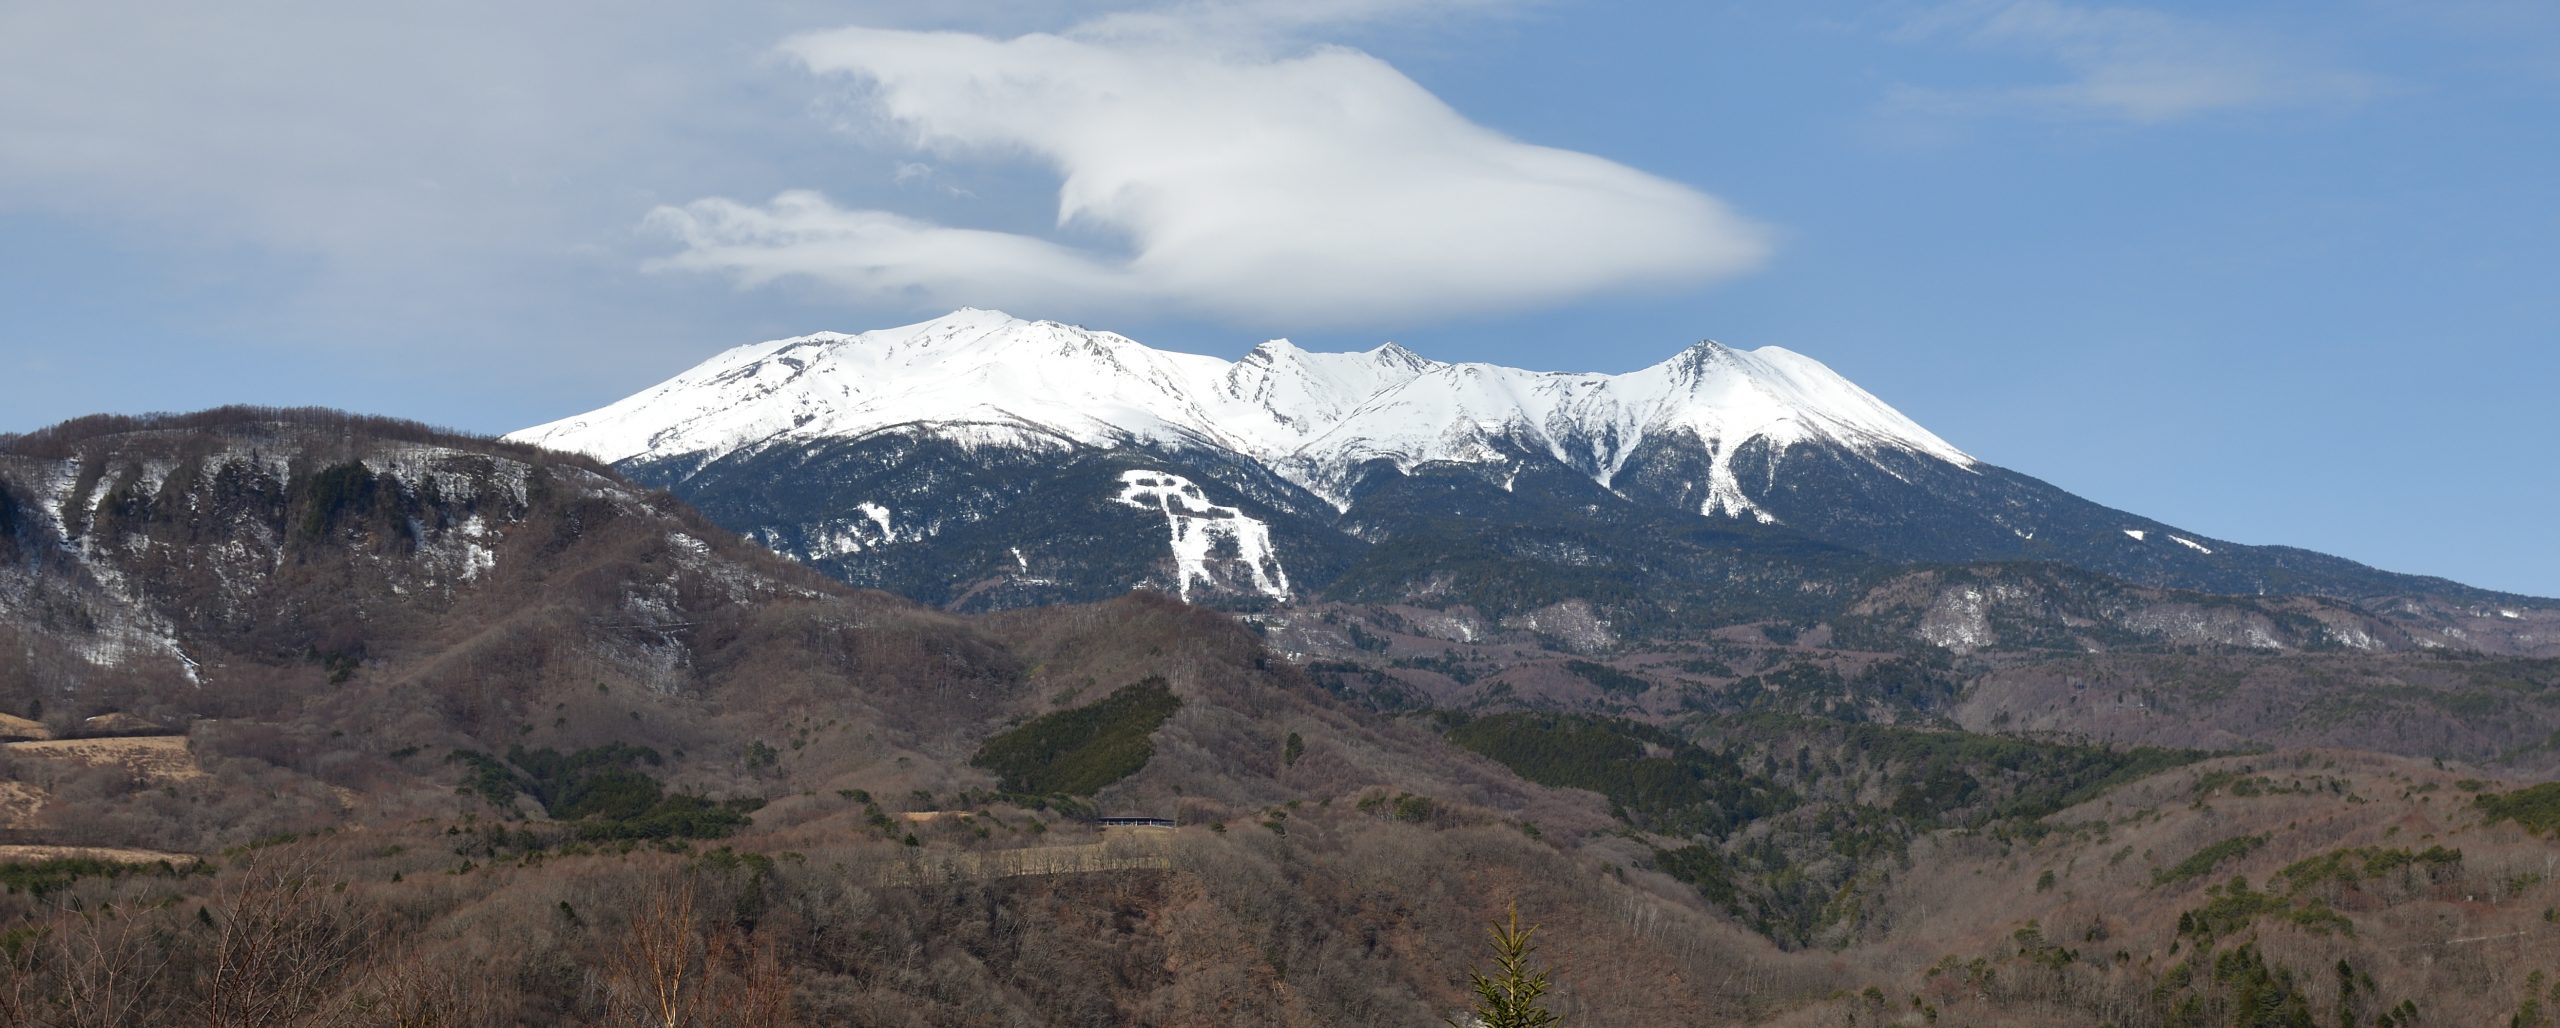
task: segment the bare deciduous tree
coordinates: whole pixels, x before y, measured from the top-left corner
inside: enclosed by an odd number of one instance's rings
[[[330,996],[371,938],[366,916],[346,899],[344,884],[327,881],[321,873],[331,856],[308,847],[285,851],[262,851],[250,857],[204,909],[216,932],[202,980],[202,1024],[245,1028],[302,1023]]]
[[[613,1022],[675,1028],[696,1024],[704,990],[702,970],[705,954],[696,908],[696,889],[689,879],[655,888],[634,913],[619,943],[616,961],[606,969],[609,1017]]]
[[[712,946],[719,985],[715,991],[721,996],[725,1022],[736,1028],[790,1028],[798,1023],[794,1009],[790,973],[771,941],[732,928],[720,934]]]
[[[7,986],[0,989],[0,1012],[8,1015],[7,1024],[57,1024],[66,1028],[106,1028],[152,1021],[162,1011],[156,1003],[165,992],[159,985],[169,969],[169,954],[145,925],[113,908],[92,911],[64,911],[55,917],[23,961],[10,960]],[[45,965],[52,972],[41,981],[35,967]]]

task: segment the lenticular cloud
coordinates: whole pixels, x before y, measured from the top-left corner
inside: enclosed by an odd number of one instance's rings
[[[1543,305],[1616,288],[1695,283],[1745,271],[1765,253],[1764,233],[1700,191],[1587,154],[1521,143],[1474,124],[1383,61],[1352,49],[1320,48],[1289,56],[1238,56],[1152,38],[1033,35],[1015,38],[852,28],[791,38],[781,50],[816,74],[854,83],[899,144],[950,162],[1031,159],[1058,175],[1058,223],[1126,243],[1106,251],[1031,236],[946,226],[885,211],[842,208],[815,191],[791,191],[759,205],[714,198],[655,210],[650,219],[683,247],[659,266],[730,274],[749,286],[798,277],[868,300],[929,304],[1005,304],[1088,317],[1140,307],[1218,317],[1342,323]]]

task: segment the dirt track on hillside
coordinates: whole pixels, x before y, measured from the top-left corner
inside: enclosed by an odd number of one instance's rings
[[[847,868],[854,877],[876,885],[922,885],[955,880],[984,880],[1020,876],[1170,869],[1174,831],[1134,829],[1109,831],[1100,842],[975,851],[943,852],[917,851]]]

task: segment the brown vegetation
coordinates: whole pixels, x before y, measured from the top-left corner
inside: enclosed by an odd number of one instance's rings
[[[1927,720],[1969,669],[1896,654],[1824,653],[1740,629],[1676,653],[1482,656],[1520,669],[1477,679],[1449,644],[1390,639],[1378,683],[1281,659],[1232,618],[1155,595],[966,619],[824,582],[580,461],[355,420],[251,411],[200,422],[104,422],[0,445],[0,475],[22,497],[74,460],[91,480],[45,564],[8,562],[0,709],[60,726],[115,709],[190,728],[189,736],[15,743],[0,751],[0,779],[35,804],[8,841],[60,848],[0,854],[15,891],[0,896],[0,1022],[29,1024],[1318,1025],[1435,1023],[1462,1010],[1483,927],[1513,906],[1537,925],[1549,1007],[1572,1025],[2165,1023],[2229,1011],[2233,982],[2279,983],[2328,1024],[2417,1000],[2437,1023],[2500,1023],[2547,981],[2560,899],[2550,841],[2484,817],[2471,795],[2522,782],[2502,773],[2326,750],[2223,758],[2121,785],[2057,814],[1839,825],[1813,805],[1714,842],[1782,857],[1784,880],[1828,909],[1811,948],[1785,948],[1657,866],[1686,839],[1639,831],[1594,792],[1539,786],[1446,741],[1436,715],[1381,713],[1379,683],[1404,681],[1433,702],[1536,703],[1636,713],[1802,791],[1882,809],[1936,802],[1857,756],[1845,719],[1790,754],[1742,738],[1780,716]],[[1151,735],[1144,764],[1088,799],[1007,795],[967,758],[998,732],[1158,676],[1181,704]],[[617,754],[593,794],[760,802],[747,829],[718,839],[639,833],[523,770],[601,750]],[[161,649],[109,666],[88,659],[115,626],[174,626],[193,671]],[[2535,711],[2539,670],[2479,662],[2443,692],[2495,687]],[[314,475],[368,459],[413,475],[339,473],[341,505],[314,519]],[[1161,815],[1179,830],[1095,832],[1086,813]],[[1951,777],[1945,813],[2021,774]],[[2193,672],[2203,656],[2165,654],[2155,680]],[[276,476],[216,457],[249,448]],[[2203,853],[2201,874],[2159,875]]]

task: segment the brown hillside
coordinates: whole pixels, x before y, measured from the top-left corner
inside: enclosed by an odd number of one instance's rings
[[[1679,651],[1464,655],[1379,620],[1359,638],[1340,620],[1252,626],[1157,595],[967,618],[827,582],[585,462],[422,428],[312,412],[238,410],[184,418],[90,421],[0,445],[0,486],[12,499],[0,569],[0,710],[63,729],[112,710],[187,729],[184,736],[15,743],[0,752],[0,799],[23,814],[0,853],[0,934],[17,941],[0,988],[0,1023],[939,1025],[1433,1024],[1461,1014],[1488,924],[1514,905],[1532,922],[1567,1024],[2227,1024],[2242,987],[2361,1025],[2413,1001],[2436,1023],[2501,1023],[2551,981],[2552,838],[2486,820],[2475,796],[2523,788],[2526,776],[2325,750],[2222,758],[2059,745],[1933,729],[1978,665],[1835,649],[1746,627]],[[1024,767],[1099,785],[1000,791]],[[1160,816],[1177,827],[1096,830],[1092,814]],[[1328,631],[1369,666],[1308,651]],[[1588,720],[1497,721],[1525,705]],[[1381,703],[1390,682],[1430,702]]]

